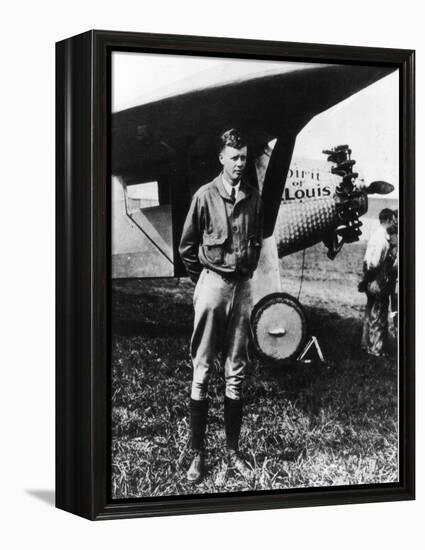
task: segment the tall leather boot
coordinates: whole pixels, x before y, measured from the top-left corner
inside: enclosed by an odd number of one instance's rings
[[[206,429],[208,410],[208,400],[196,400],[190,399],[190,412],[191,434],[191,444],[194,454],[194,456],[190,466],[187,472],[187,480],[194,483],[200,482],[204,475],[205,458],[204,443]]]
[[[224,403],[224,415],[227,450],[227,455],[229,467],[234,469],[240,473],[245,479],[250,480],[254,477],[252,471],[241,458],[238,451],[238,447],[243,415],[242,401],[230,399],[226,395]]]

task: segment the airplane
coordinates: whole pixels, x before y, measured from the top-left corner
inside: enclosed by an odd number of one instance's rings
[[[279,258],[323,241],[332,260],[345,244],[358,240],[361,233],[360,217],[367,212],[368,194],[387,194],[395,188],[389,183],[376,181],[366,185],[355,168],[350,146],[343,144],[324,151],[330,168],[314,167],[305,160],[292,158],[296,137],[312,118],[392,72],[394,68],[360,65],[329,65],[290,63],[216,83],[186,83],[183,88],[167,92],[153,100],[115,112],[111,115],[112,235],[112,278],[153,277],[182,277],[186,275],[178,250],[182,228],[194,191],[220,173],[215,139],[225,130],[235,126],[247,136],[250,152],[246,172],[249,181],[259,188],[264,206],[263,240],[259,264],[252,280],[253,301],[254,305],[251,320],[254,344],[259,356],[281,365],[295,359],[305,343],[308,332],[302,307],[296,299],[282,292],[278,264]]]

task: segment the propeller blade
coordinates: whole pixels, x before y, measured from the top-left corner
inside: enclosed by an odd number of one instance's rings
[[[376,194],[385,195],[390,193],[394,190],[394,186],[391,184],[384,181],[373,181],[373,182],[369,184],[366,188],[367,195],[372,194]]]

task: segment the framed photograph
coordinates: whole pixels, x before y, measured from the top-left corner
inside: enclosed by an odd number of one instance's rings
[[[56,132],[57,227],[56,506],[89,519],[103,519],[414,499],[414,51],[404,50],[154,34],[91,31],[57,43]]]

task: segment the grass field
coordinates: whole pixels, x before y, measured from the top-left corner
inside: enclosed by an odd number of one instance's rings
[[[241,451],[255,472],[255,478],[251,483],[226,470],[223,419],[223,400],[224,386],[222,372],[215,372],[210,383],[210,409],[207,439],[207,475],[201,484],[193,487],[185,481],[185,472],[190,460],[188,415],[188,403],[191,374],[189,343],[192,326],[192,283],[186,279],[115,281],[112,286],[113,335],[112,350],[112,494],[114,498],[123,498],[206,493],[394,482],[398,479],[397,388],[397,366],[395,357],[378,359],[365,356],[359,346],[365,296],[356,291],[364,248],[363,244],[347,245],[333,263],[327,259],[322,245],[306,250],[304,276],[300,299],[305,307],[311,333],[318,336],[327,364],[300,365],[278,370],[254,360],[248,373],[245,389],[245,415],[241,438]],[[281,273],[284,290],[298,297],[302,262],[302,252],[281,260]]]

